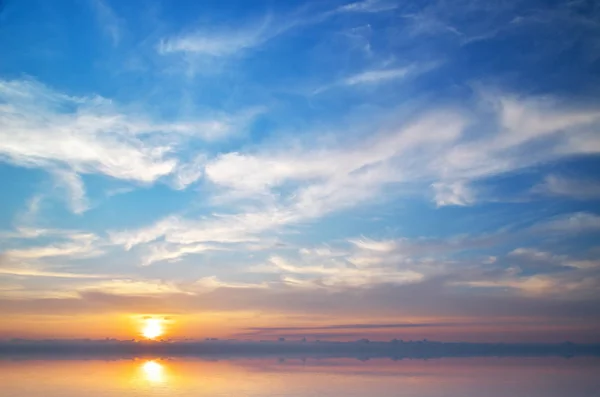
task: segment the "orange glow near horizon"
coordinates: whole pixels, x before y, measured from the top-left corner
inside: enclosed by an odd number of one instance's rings
[[[142,334],[145,338],[150,339],[155,339],[160,336],[164,334],[164,330],[163,325],[161,320],[157,319],[150,318],[144,320],[144,326],[143,324]]]

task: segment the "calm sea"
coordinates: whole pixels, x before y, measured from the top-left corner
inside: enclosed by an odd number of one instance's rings
[[[368,397],[384,396],[449,397],[600,397],[600,358],[519,358],[478,358],[393,361],[389,359],[375,359],[364,361],[353,359],[290,359],[280,358],[207,360],[199,359],[137,358],[109,360],[52,359],[32,360],[0,359],[0,395],[4,397],[109,397],[148,396],[196,397],[209,396],[261,396],[266,397],[303,396],[345,396]]]

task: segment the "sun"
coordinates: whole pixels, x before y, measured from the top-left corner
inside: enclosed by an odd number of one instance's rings
[[[150,339],[154,339],[162,335],[164,332],[161,320],[157,319],[146,319],[142,330],[142,334],[145,338]]]

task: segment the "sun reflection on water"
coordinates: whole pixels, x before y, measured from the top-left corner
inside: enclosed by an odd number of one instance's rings
[[[164,366],[160,363],[156,361],[152,360],[148,360],[142,364],[141,368],[145,378],[148,382],[155,383],[162,383],[165,381]]]

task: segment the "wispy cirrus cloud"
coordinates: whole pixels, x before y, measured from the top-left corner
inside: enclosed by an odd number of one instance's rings
[[[2,139],[0,150],[5,160],[25,166],[46,168],[55,164],[68,166],[76,172],[96,172],[105,174],[121,179],[131,179],[147,182],[172,172],[176,165],[174,160],[166,158],[165,154],[170,150],[168,146],[146,144],[135,136],[137,131],[130,131],[130,120],[112,110],[109,102],[100,98],[82,98],[70,97],[56,92],[34,81],[3,81],[0,85],[0,97],[3,101],[0,116]]]
[[[97,245],[98,237],[91,233],[74,233],[66,235],[66,242],[40,246],[31,246],[26,248],[16,249],[9,249],[2,252],[5,257],[14,260],[25,260],[55,257],[77,257],[82,258],[96,256],[103,252]]]
[[[388,81],[391,80],[400,79],[405,77],[410,73],[410,68],[399,68],[395,69],[391,69],[373,70],[364,72],[347,78],[343,80],[343,84],[351,86],[362,84],[370,84]]]
[[[90,207],[86,196],[83,182],[80,176],[74,172],[61,169],[55,169],[51,171],[57,182],[57,185],[65,190],[67,202],[73,213],[80,214],[84,212]]]
[[[590,153],[598,143],[598,135],[593,133],[600,120],[600,112],[595,109],[571,109],[560,104],[556,99],[521,98],[507,95],[492,100],[485,95],[480,103],[483,110],[481,116],[468,109],[453,108],[427,112],[391,130],[384,130],[367,138],[358,147],[351,144],[318,148],[313,146],[275,149],[254,153],[233,152],[221,154],[204,162],[203,176],[217,189],[228,192],[236,199],[229,203],[235,207],[237,199],[258,198],[258,203],[251,207],[241,203],[245,211],[211,216],[200,220],[169,217],[151,226],[137,230],[112,232],[113,241],[128,247],[162,238],[170,243],[184,245],[211,242],[254,242],[269,232],[319,219],[327,214],[371,202],[383,187],[418,183],[425,193],[430,186],[434,189],[434,200],[438,206],[453,205],[467,206],[477,203],[478,197],[472,184],[488,178],[568,156]],[[485,132],[473,139],[467,139],[465,132],[473,126],[485,128]],[[530,150],[531,146],[537,148],[533,155]],[[482,124],[484,119],[496,122]],[[403,195],[400,188],[396,194]]]
[[[105,0],[89,0],[90,5],[96,14],[98,21],[98,23],[105,33],[111,40],[114,46],[118,45],[121,40],[124,22],[118,17],[114,11]]]
[[[594,213],[588,212],[578,212],[554,216],[532,227],[532,230],[542,231],[552,233],[582,233],[600,230],[600,216]]]
[[[424,275],[416,270],[391,266],[374,265],[361,267],[351,266],[345,261],[328,261],[327,265],[310,265],[302,261],[296,263],[284,258],[275,256],[270,258],[267,264],[254,267],[252,271],[260,273],[277,273],[282,274],[281,281],[285,284],[293,287],[310,288],[342,288],[365,287],[382,284],[394,284],[399,285],[422,282]]]
[[[421,64],[416,63],[403,67],[389,68],[375,68],[353,74],[334,82],[315,89],[311,94],[315,95],[337,88],[344,87],[354,88],[365,87],[373,87],[382,84],[408,80],[412,79],[437,67],[437,63]]]
[[[198,179],[200,174],[190,168],[178,154],[182,144],[191,140],[205,141],[222,138],[241,128],[256,115],[256,111],[222,119],[164,122],[143,114],[129,112],[120,108],[111,101],[100,97],[74,97],[63,94],[33,80],[0,81],[0,160],[21,166],[47,169],[55,176],[58,184],[64,187],[69,196],[68,200],[69,206],[75,213],[82,213],[88,206],[81,174],[102,174],[118,179],[148,184],[162,178],[174,175],[174,185],[181,189]]]
[[[157,45],[157,50],[159,54],[165,55],[173,53],[181,53],[218,58],[230,57],[259,47],[291,30],[321,23],[337,15],[360,13],[376,13],[394,10],[399,6],[395,1],[375,0],[365,0],[342,5],[332,9],[309,14],[302,13],[289,17],[266,14],[262,20],[242,27],[233,27],[224,29],[220,27],[204,30],[200,29],[180,34],[162,38]]]
[[[596,180],[576,177],[551,174],[545,177],[543,182],[535,186],[531,191],[535,193],[558,196],[579,200],[592,200],[600,198],[600,182]]]
[[[32,268],[6,268],[0,267],[0,273],[8,276],[29,277],[53,278],[76,279],[103,279],[114,278],[114,275],[94,274],[77,273],[56,271],[34,269]]]
[[[273,22],[271,17],[267,16],[264,20],[253,26],[216,32],[212,29],[208,31],[203,31],[199,30],[189,33],[167,38],[160,39],[157,49],[160,54],[165,54],[182,52],[215,57],[231,56],[245,50],[255,48],[290,28],[293,24],[289,26],[284,25],[277,27],[273,26]]]
[[[334,12],[341,13],[368,12],[374,13],[393,10],[398,8],[398,2],[394,0],[365,0],[361,1],[351,2],[347,4],[339,6]]]
[[[158,280],[150,280],[128,279],[122,278],[96,282],[92,284],[79,286],[77,290],[80,294],[93,293],[98,293],[127,296],[156,296],[178,294],[186,294],[175,283]]]

